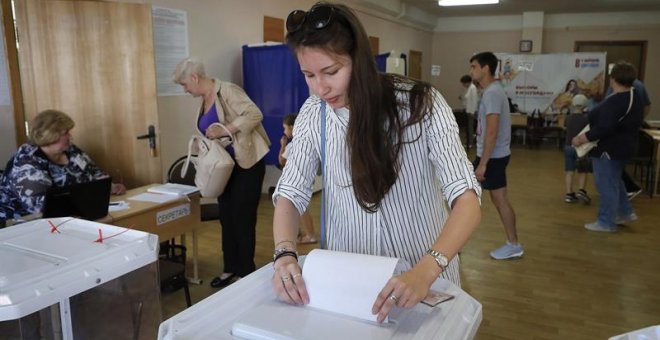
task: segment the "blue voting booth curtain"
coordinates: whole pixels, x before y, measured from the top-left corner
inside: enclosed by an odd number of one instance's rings
[[[309,96],[309,90],[296,59],[290,50],[286,45],[275,45],[250,47],[246,45],[242,47],[243,55],[243,80],[244,88],[247,94],[261,110],[264,115],[263,123],[272,144],[270,151],[265,157],[266,164],[278,164],[279,141],[283,133],[282,124],[283,117],[291,113],[296,113]]]
[[[380,72],[386,72],[386,61],[389,56],[392,53],[388,52],[387,53],[376,55],[375,60],[376,58],[377,68]],[[406,76],[408,71],[407,64],[407,58],[406,54],[402,53],[401,52],[400,58],[404,59],[405,72]]]

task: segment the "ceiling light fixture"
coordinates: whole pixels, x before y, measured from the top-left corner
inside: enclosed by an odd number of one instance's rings
[[[499,4],[499,0],[439,0],[438,3],[439,6],[455,6],[474,5],[495,4]]]

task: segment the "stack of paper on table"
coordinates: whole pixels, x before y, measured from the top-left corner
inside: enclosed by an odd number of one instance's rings
[[[146,192],[161,194],[166,194],[182,196],[197,192],[200,190],[197,187],[193,186],[175,183],[168,183],[150,188]]]
[[[163,203],[175,200],[179,198],[199,191],[198,187],[174,183],[166,183],[166,184],[155,186],[147,189],[147,192],[142,193],[128,198],[130,200],[151,202],[158,203]]]

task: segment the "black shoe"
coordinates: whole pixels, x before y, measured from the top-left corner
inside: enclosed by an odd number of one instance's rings
[[[210,284],[212,288],[221,288],[227,286],[232,283],[233,279],[237,276],[234,274],[232,274],[227,277],[224,279],[219,278],[221,277],[214,277]]]
[[[577,198],[575,193],[571,192],[573,193],[569,193],[565,194],[565,200],[563,200],[567,203],[573,203],[578,201],[578,198]]]
[[[589,204],[591,203],[591,199],[587,193],[586,190],[582,189],[579,189],[575,194],[578,200],[579,200],[584,204]]]

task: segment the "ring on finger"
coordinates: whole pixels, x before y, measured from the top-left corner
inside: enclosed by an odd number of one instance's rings
[[[392,293],[389,297],[389,299],[393,301],[396,304],[398,301],[398,297],[393,294]]]
[[[289,281],[291,278],[290,276],[282,276],[281,279],[283,282]]]
[[[292,277],[292,279],[294,279],[303,275],[300,273],[296,273],[298,274],[294,274]]]

